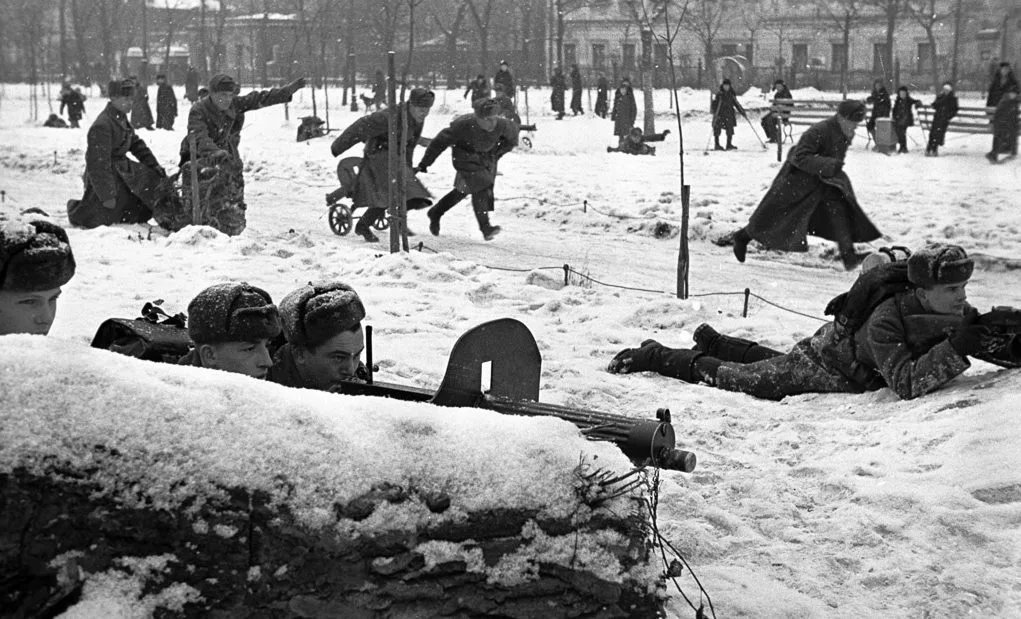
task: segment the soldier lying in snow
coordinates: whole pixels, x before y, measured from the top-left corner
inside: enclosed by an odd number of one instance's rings
[[[912,399],[942,387],[970,366],[968,357],[981,353],[989,331],[978,323],[978,312],[967,304],[965,289],[973,270],[973,262],[961,247],[950,245],[933,245],[914,254],[906,261],[880,268],[906,269],[906,281],[902,286],[859,292],[859,283],[885,274],[878,270],[862,275],[848,294],[833,300],[829,309],[836,309],[836,318],[783,354],[740,339],[726,338],[721,341],[707,324],[695,331],[696,349],[670,349],[648,339],[639,348],[623,350],[612,359],[607,370],[613,373],[652,371],[693,383],[703,382],[718,388],[776,400],[791,395],[812,392],[840,392],[859,393],[889,386],[901,399]],[[936,338],[912,336],[926,320],[945,322],[947,316],[960,316],[958,325],[948,337],[935,325]]]
[[[607,147],[607,152],[619,152],[634,155],[656,155],[656,147],[648,146],[646,142],[663,141],[670,132],[670,130],[666,130],[661,133],[654,133],[644,136],[641,128],[633,127],[627,137],[621,139],[617,148]]]

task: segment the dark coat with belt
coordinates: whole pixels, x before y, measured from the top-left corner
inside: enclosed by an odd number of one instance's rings
[[[582,105],[581,101],[583,88],[582,77],[577,67],[573,67],[571,73],[570,72],[572,92],[571,107],[572,111],[579,112],[582,110]]]
[[[337,157],[358,143],[365,143],[363,158],[358,174],[352,198],[356,207],[386,207],[388,203],[389,181],[389,151],[388,147],[390,110],[381,110],[360,118],[350,125],[331,145],[332,155]],[[431,195],[411,171],[413,153],[421,138],[423,126],[407,113],[407,132],[405,136],[403,123],[399,124],[397,130],[398,144],[403,140],[406,148],[405,170],[407,201],[424,201],[431,204]],[[401,103],[398,114],[406,114],[407,104]]]
[[[608,112],[608,97],[609,85],[608,80],[604,77],[600,77],[597,81],[597,95],[595,105],[595,113],[604,118]]]
[[[446,148],[451,147],[453,165],[457,173],[455,187],[464,193],[474,193],[494,186],[498,160],[518,145],[518,126],[511,121],[497,117],[495,129],[488,132],[479,126],[475,114],[458,117],[432,139],[423,156],[419,166],[424,167],[430,166]]]
[[[164,174],[158,162],[146,144],[135,132],[126,115],[109,103],[106,108],[96,117],[87,134],[86,166],[84,175],[85,192],[81,200],[68,203],[68,220],[74,225],[90,228],[118,223],[139,223],[148,221]],[[115,199],[115,205],[112,209],[104,207],[102,203]],[[137,161],[126,158],[128,153],[133,154]]]
[[[955,351],[945,335],[923,337],[912,331],[920,325],[914,322],[910,329],[905,317],[932,313],[923,308],[912,290],[895,295],[878,305],[861,328],[854,333],[843,333],[832,323],[823,326],[811,337],[801,341],[787,354],[751,364],[723,363],[717,375],[717,386],[723,389],[742,392],[767,399],[780,399],[788,395],[815,392],[848,392],[857,393],[889,387],[902,399],[912,399],[938,389],[970,367],[968,359]],[[930,329],[927,333],[940,333],[940,329]]]
[[[498,84],[503,86],[503,90],[505,95],[513,98],[515,93],[515,82],[512,73],[508,70],[505,71],[501,69],[496,72],[493,79],[494,85]]]
[[[732,132],[736,125],[736,113],[738,112],[745,116],[745,111],[738,101],[736,93],[731,89],[725,90],[721,87],[717,92],[715,97],[711,103],[710,110],[713,115],[713,129],[716,131],[721,129],[727,132]]]
[[[60,113],[63,114],[66,105],[68,118],[74,120],[81,119],[85,111],[84,98],[81,93],[69,89],[61,92],[60,107]]]
[[[566,81],[564,76],[561,72],[557,72],[550,78],[550,84],[552,89],[551,100],[551,106],[554,112],[564,113],[565,99]]]
[[[157,119],[156,124],[157,128],[172,129],[175,120],[178,114],[178,108],[175,94],[172,85],[164,83],[158,86],[157,97]]]
[[[950,121],[957,115],[959,108],[958,99],[955,93],[951,91],[950,93],[942,92],[938,94],[932,104],[933,112],[933,118],[930,131],[931,140],[936,144],[942,146]]]
[[[189,136],[195,138],[198,157],[204,157],[217,150],[223,150],[229,153],[240,170],[241,161],[238,148],[245,112],[259,109],[272,105],[290,102],[293,94],[285,88],[275,88],[270,90],[254,91],[242,96],[235,96],[226,111],[217,108],[211,96],[203,99],[193,105],[189,113],[188,122],[188,136],[182,141],[180,152],[183,162],[189,160],[192,156],[189,145]]]
[[[903,98],[898,96],[894,104],[893,111],[893,119],[896,126],[906,127],[914,125],[914,120],[913,109],[922,103],[908,95]]]
[[[610,119],[614,121],[614,136],[626,137],[634,126],[637,115],[637,106],[632,88],[629,86],[624,94],[621,93],[619,87],[615,92],[615,96]]]
[[[876,118],[885,118],[889,116],[891,111],[890,94],[884,86],[877,90],[873,90],[870,96],[866,98],[866,102],[873,105],[870,116],[870,120],[873,125]]]
[[[1010,92],[1018,93],[1021,92],[1021,88],[1017,79],[1013,71],[1010,71],[1003,80],[999,73],[995,75],[988,89],[988,94],[986,102],[986,107],[995,107],[999,104],[1005,93]]]
[[[141,84],[136,82],[136,86],[130,119],[133,126],[138,128],[153,129],[153,115],[149,103],[149,99],[146,87]]]
[[[868,242],[879,238],[880,234],[858,204],[848,177],[842,170],[845,155],[850,142],[841,129],[836,116],[813,125],[803,133],[796,146],[789,151],[787,159],[767,192],[751,217],[746,229],[751,237],[771,249],[787,251],[806,251],[808,233],[834,241],[838,239],[832,223],[818,207],[835,190],[842,196],[849,220],[851,240],[855,242]]]

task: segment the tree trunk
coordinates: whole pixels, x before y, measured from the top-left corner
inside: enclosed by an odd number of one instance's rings
[[[955,8],[955,14],[954,37],[952,57],[951,75],[950,80],[956,85],[958,70],[959,46],[962,15],[962,0],[957,0]]]
[[[112,26],[109,20],[109,13],[107,0],[102,0],[99,4],[100,14],[100,25],[103,55],[103,61],[106,71],[107,77],[114,75],[113,58]]]
[[[206,78],[208,78],[209,71],[206,26],[206,7],[205,0],[200,0],[200,50],[201,56],[200,61],[200,68]]]
[[[938,56],[936,46],[936,41],[932,25],[926,29],[926,34],[930,49],[930,56],[932,85],[933,89],[938,91],[939,85],[939,80],[940,68],[938,65]]]
[[[83,17],[79,13],[77,0],[71,0],[72,23],[77,51],[77,61],[78,65],[77,78],[79,82],[90,82],[94,80],[101,81],[98,76],[90,75],[86,43],[87,39],[86,32],[83,23]]]
[[[885,63],[884,71],[887,75],[887,80],[891,86],[890,90],[893,91],[897,85],[891,80],[894,79],[891,73],[893,70],[894,46],[894,35],[899,7],[900,0],[887,0],[886,8],[887,28],[886,36]]]
[[[562,7],[562,0],[555,0],[556,18],[556,55],[557,65],[563,68],[563,42],[565,34],[565,26],[564,13]]]
[[[852,22],[850,12],[846,12],[845,17],[843,31],[843,40],[844,54],[841,65],[840,84],[841,93],[846,97],[847,93],[847,79],[849,56],[850,50],[849,45],[850,31]]]
[[[66,35],[66,0],[60,0],[59,9],[59,39],[60,69],[62,78],[66,79],[69,75],[68,66],[68,61]]]
[[[409,41],[408,46],[407,59],[402,71],[402,82],[406,82],[408,77],[411,73],[414,47],[415,33],[415,17],[414,12],[416,4],[416,0],[407,0],[409,11]]]

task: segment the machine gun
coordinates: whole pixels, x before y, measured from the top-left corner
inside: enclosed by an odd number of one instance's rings
[[[989,334],[982,339],[982,351],[972,356],[981,360],[1006,368],[1021,368],[1021,309],[1005,306],[996,306],[990,311],[979,316],[978,324],[988,327]],[[925,343],[934,343],[952,334],[961,321],[960,316],[940,314],[920,314],[905,317],[908,336],[910,340]]]
[[[451,352],[444,377],[437,391],[376,381],[373,376],[372,327],[366,327],[366,372],[364,381],[346,381],[338,391],[345,394],[389,397],[402,400],[428,402],[442,406],[483,408],[507,414],[530,416],[554,416],[576,424],[588,439],[614,442],[636,465],[691,472],[696,466],[696,454],[675,448],[675,436],[668,409],[662,408],[657,411],[655,420],[640,420],[613,414],[538,402],[541,368],[541,356],[534,338],[526,326],[517,320],[504,318],[484,323],[469,330],[458,339]],[[490,390],[483,393],[483,368],[486,363],[490,368]]]

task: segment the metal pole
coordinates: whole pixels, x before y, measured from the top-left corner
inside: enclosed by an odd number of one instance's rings
[[[681,197],[682,199],[682,222],[680,234],[677,276],[677,297],[681,299],[687,299],[689,295],[689,272],[690,268],[688,238],[688,226],[690,206],[690,185],[683,185]]]
[[[195,135],[189,132],[188,137],[190,156],[189,160],[192,198],[192,225],[200,225],[203,223],[201,218],[202,212],[200,201],[199,181],[198,172],[198,153]]]

